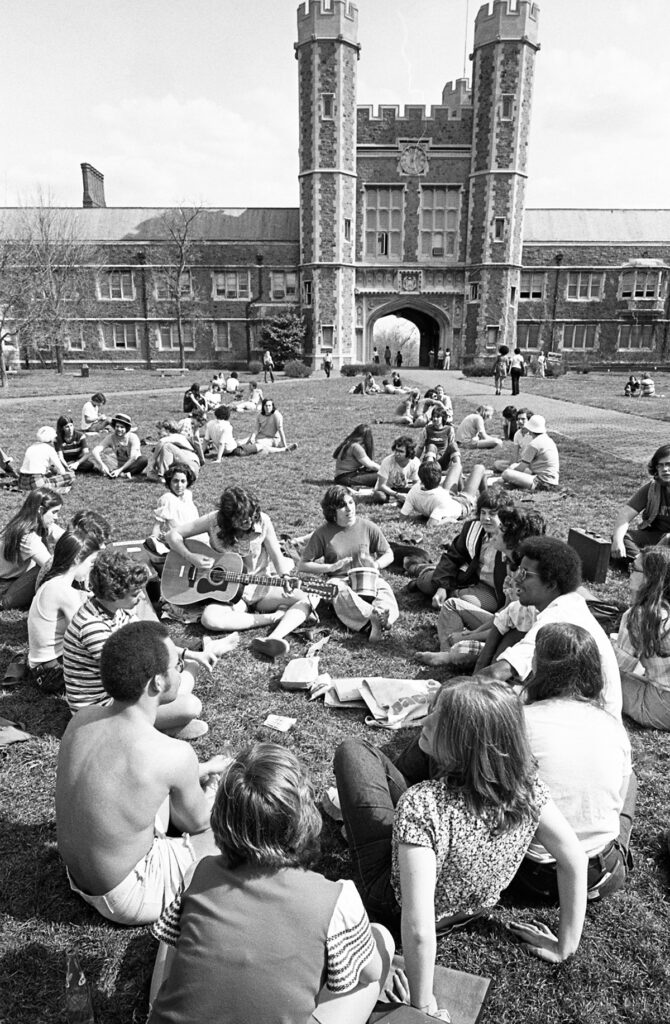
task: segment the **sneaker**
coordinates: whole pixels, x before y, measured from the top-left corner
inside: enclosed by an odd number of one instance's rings
[[[265,638],[254,638],[251,642],[249,648],[254,653],[261,654],[266,657],[273,660],[278,657],[288,655],[290,648],[288,641],[280,638],[267,637]]]
[[[175,738],[182,740],[187,740],[192,741],[203,737],[208,733],[209,727],[207,723],[199,719],[194,719],[176,732],[171,734]]]
[[[298,444],[294,442],[287,446],[287,451],[290,452],[297,450]]]

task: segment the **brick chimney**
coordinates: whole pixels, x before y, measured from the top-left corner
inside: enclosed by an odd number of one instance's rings
[[[81,163],[82,176],[83,180],[83,208],[102,208],[106,207],[104,188],[104,175],[96,169],[89,163]]]

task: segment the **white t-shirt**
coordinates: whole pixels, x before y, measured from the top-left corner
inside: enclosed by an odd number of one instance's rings
[[[457,521],[463,516],[465,508],[463,504],[456,500],[450,493],[440,486],[429,491],[425,490],[421,483],[417,483],[409,491],[401,510],[402,514],[407,516],[416,515],[423,516],[438,521],[450,520]]]
[[[224,452],[232,452],[237,445],[233,435],[233,429],[230,421],[215,419],[208,422],[205,433],[205,440],[212,443],[217,450],[222,440],[224,443]]]
[[[81,429],[85,431],[89,429],[91,425],[99,419],[101,415],[99,409],[91,401],[87,401],[82,408],[81,425]]]
[[[484,420],[480,414],[473,413],[466,416],[459,425],[456,431],[456,441],[460,444],[467,444],[477,438],[480,433],[486,433]]]
[[[415,457],[410,459],[405,467],[401,467],[397,462],[393,453],[383,459],[379,467],[378,476],[380,481],[393,489],[408,488],[418,483],[418,471],[421,461]]]
[[[591,613],[585,600],[580,594],[574,592],[556,597],[543,611],[538,612],[535,624],[519,642],[503,652],[497,659],[507,661],[516,671],[521,680],[525,680],[530,673],[534,654],[537,633],[542,626],[552,623],[568,623],[581,626],[589,632],[597,644],[601,659],[604,681],[603,699],[606,710],[617,719],[621,718],[622,703],[621,682],[618,664],[611,642],[600,625]]]
[[[19,473],[35,475],[40,474],[47,475],[51,473],[64,473],[64,468],[57,455],[52,445],[44,442],[35,442],[27,447]]]
[[[524,708],[531,750],[538,763],[538,773],[548,788],[554,801],[575,832],[587,856],[591,857],[599,852],[619,834],[619,818],[631,769],[631,746],[623,725],[604,710],[586,702],[567,699],[552,699],[536,702]],[[527,856],[536,861],[552,861],[545,848],[535,840],[530,845]]]
[[[559,454],[555,442],[546,433],[538,434],[529,433],[525,442],[521,447],[521,461],[529,465],[531,473],[543,483],[550,484],[559,484]]]

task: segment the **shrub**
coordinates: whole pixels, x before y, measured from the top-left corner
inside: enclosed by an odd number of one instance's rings
[[[465,377],[492,377],[493,373],[493,363],[487,366],[487,365],[479,363],[462,369],[462,372]]]
[[[262,363],[257,360],[250,360],[247,367],[250,376],[258,376],[262,372],[263,368]]]
[[[312,372],[312,368],[301,361],[293,358],[284,364],[284,372],[287,377],[296,378],[305,378],[311,376]]]
[[[367,364],[343,364],[340,371],[342,375],[350,377],[361,375],[369,372],[376,376],[381,376],[386,373],[390,375],[390,372],[387,367],[383,367],[379,364],[373,363]]]
[[[565,364],[561,361],[556,362],[549,360],[546,367],[546,377],[559,377],[565,375],[567,371]]]

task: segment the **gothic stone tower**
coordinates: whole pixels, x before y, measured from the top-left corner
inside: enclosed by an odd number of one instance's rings
[[[311,331],[313,360],[317,361],[328,351],[332,352],[335,368],[351,360],[354,332],[354,317],[356,181],[356,76],[359,53],[357,8],[347,0],[306,0],[298,9],[298,41],[295,46],[299,69],[299,115],[300,245],[301,305]]]
[[[468,285],[464,362],[470,363],[494,353],[499,344],[515,345],[516,319],[527,169],[527,153],[535,56],[538,49],[538,6],[528,0],[494,0],[492,5],[481,8],[476,16],[473,55],[473,126],[467,246]]]

